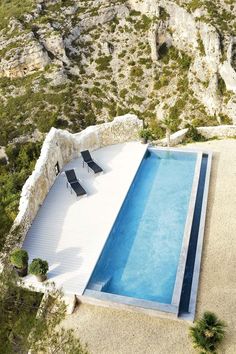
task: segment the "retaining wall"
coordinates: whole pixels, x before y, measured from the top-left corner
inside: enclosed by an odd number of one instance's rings
[[[137,118],[137,116],[128,113],[127,115],[115,118],[112,122],[94,126],[90,126],[80,133],[72,134],[63,130],[52,128],[47,135],[42,147],[40,156],[36,163],[34,171],[24,184],[21,195],[19,206],[19,211],[5,245],[1,257],[1,265],[3,266],[7,256],[14,247],[19,247],[22,245],[26,235],[38,211],[54,182],[57,175],[57,166],[61,169],[70,161],[80,155],[80,151],[88,149],[91,151],[109,145],[131,141],[138,140],[140,130],[143,126],[143,122]]]

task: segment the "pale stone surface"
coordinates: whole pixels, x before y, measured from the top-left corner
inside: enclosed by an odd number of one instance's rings
[[[149,31],[149,42],[151,50],[151,57],[154,62],[158,60],[157,42],[158,32],[158,28],[157,24],[152,24],[152,25]]]
[[[232,67],[230,63],[231,62],[225,61],[220,67],[220,72],[221,76],[225,82],[227,89],[233,91],[235,94],[236,92],[236,73],[234,69]]]
[[[198,132],[203,135],[206,139],[210,139],[214,137],[221,138],[229,138],[236,137],[236,125],[221,125],[223,126],[202,127],[197,128]],[[183,141],[188,129],[183,129],[178,131],[170,136],[170,145],[173,146],[180,144]],[[158,141],[157,144],[163,146],[167,146],[167,139],[165,138]]]
[[[50,81],[49,85],[51,86],[55,86],[64,85],[64,84],[69,82],[70,81],[67,76],[64,69],[62,68],[57,68],[51,72],[45,74],[45,78],[48,78]]]
[[[24,285],[33,287],[37,291],[42,291],[54,284],[57,289],[62,288],[64,294],[75,294],[80,297],[83,293],[89,280],[109,234],[139,166],[147,149],[147,145],[136,142],[129,142],[120,144],[110,145],[92,152],[93,157],[105,172],[96,176],[83,167],[81,156],[74,159],[64,166],[64,170],[74,169],[77,177],[88,194],[80,199],[66,187],[66,177],[63,172],[58,176],[38,212],[27,234],[22,247],[29,253],[29,262],[35,258],[47,259],[49,267],[47,284],[37,282],[34,276],[29,275],[24,278]]]
[[[0,159],[4,159],[3,158],[7,159],[7,155],[5,149],[5,147],[1,147],[0,145]]]
[[[41,41],[46,50],[48,51],[55,56],[56,59],[58,59],[64,63],[68,65],[70,61],[67,56],[65,50],[65,44],[62,37],[55,31],[52,31],[52,30],[51,26],[49,31],[50,35],[48,35],[47,31],[45,34],[41,34]]]
[[[71,315],[74,312],[77,300],[75,295],[71,294],[73,295],[64,295],[62,300],[65,302],[66,308],[66,313],[67,315]]]
[[[227,60],[224,61],[223,64],[220,65],[220,74],[223,79],[225,82],[227,89],[233,91],[235,94],[236,92],[236,72],[234,68],[232,66],[233,57],[235,54],[233,48],[236,44],[236,37],[231,37],[227,52]]]
[[[19,46],[15,48],[10,49],[7,53],[7,57],[3,57],[0,61],[0,77],[4,76],[12,78],[17,77],[22,77],[37,70],[43,70],[46,65],[50,63],[51,60],[41,44],[35,39],[32,33],[30,33],[25,36],[26,37],[21,39],[23,46]]]
[[[236,194],[234,189],[236,170],[236,140],[227,140],[211,141],[202,143],[190,144],[183,147],[190,149],[208,150],[213,152],[213,159],[206,222],[206,226],[197,308],[197,318],[206,310],[214,312],[227,323],[227,336],[218,353],[235,354],[236,350],[236,320],[234,314],[236,310],[235,298],[236,294],[235,285],[236,281],[235,266],[235,255],[236,249],[235,236],[236,222],[234,217],[236,206]],[[141,354],[196,354],[188,335],[189,323],[182,321],[177,321],[161,319],[143,314],[114,309],[82,304],[73,315],[67,317],[62,324],[65,328],[73,328],[83,343],[87,343],[90,354],[128,354],[132,353]]]
[[[236,137],[236,125],[221,125],[223,126],[204,127],[200,127],[198,128],[198,132],[202,134],[205,138],[210,139],[214,137],[223,138],[225,138]]]
[[[81,30],[85,31],[95,26],[97,26],[105,23],[110,21],[117,15],[121,17],[126,17],[129,13],[129,12],[128,8],[124,5],[118,5],[116,6],[104,8],[98,11],[98,15],[96,16],[91,17],[90,15],[84,17],[81,21],[79,26]]]
[[[198,28],[195,20],[193,16],[184,9],[172,2],[168,1],[166,2],[162,2],[170,16],[170,20],[169,21],[170,27],[173,31],[173,44],[178,48],[186,52],[191,54],[195,54],[197,50],[198,46],[197,40],[198,36]]]
[[[139,11],[148,15],[157,16],[159,16],[159,9],[160,1],[158,0],[147,0],[143,1],[135,0],[129,0],[130,3],[133,8],[137,11]]]
[[[113,37],[109,33],[105,34],[105,40],[109,37],[115,49],[114,53],[105,42],[99,55],[112,55],[111,65],[113,72],[112,80],[116,81],[120,91],[124,85],[123,81],[127,82],[128,69],[122,81],[118,73],[121,69],[121,64],[117,57],[117,46],[127,46],[129,51],[133,45],[132,41],[126,44],[122,43],[124,35],[124,28],[129,25],[127,18],[130,14],[130,10],[136,9],[154,20],[147,34],[151,50],[150,56],[157,66],[162,66],[158,60],[158,48],[165,42],[168,47],[172,44],[178,49],[191,56],[192,62],[188,77],[189,81],[189,88],[194,91],[194,96],[205,106],[206,112],[210,115],[226,114],[234,121],[236,120],[235,105],[222,102],[218,87],[218,77],[222,77],[226,84],[227,89],[236,92],[236,73],[232,61],[236,37],[222,38],[223,47],[228,48],[227,60],[222,63],[222,52],[220,35],[214,26],[200,19],[204,14],[204,9],[198,9],[192,13],[188,12],[185,8],[173,1],[159,0],[129,0],[129,6],[112,4],[105,0],[92,2],[96,7],[92,16],[86,11],[82,14],[78,13],[78,22],[73,20],[79,5],[61,7],[61,15],[52,19],[52,23],[40,23],[30,32],[21,36],[20,32],[24,32],[24,28],[19,21],[11,20],[9,24],[9,31],[14,34],[5,38],[0,34],[0,48],[15,44],[17,48],[8,49],[6,59],[5,54],[0,62],[0,76],[16,77],[26,75],[38,70],[43,70],[48,63],[55,63],[61,67],[66,64],[66,71],[54,72],[48,86],[57,86],[67,82],[66,74],[80,76],[80,65],[87,65],[86,74],[93,76],[96,71],[95,63],[88,63],[88,59],[81,49],[80,44],[93,41],[91,34],[87,33],[89,29],[98,27],[112,21],[117,16],[120,22],[120,39]],[[34,41],[34,48],[32,53],[22,53],[18,42],[26,37]],[[29,20],[35,19],[41,11],[47,0],[35,10],[27,15]],[[151,92],[147,82],[142,88],[144,96],[148,97]],[[164,19],[160,19],[161,7],[170,15]],[[101,114],[101,120],[107,121],[107,113],[104,108]],[[73,59],[73,54],[80,55],[80,63],[76,63]],[[166,97],[161,99],[168,106],[168,96],[173,94],[168,91]],[[132,107],[136,110],[143,111],[145,104]],[[148,82],[148,67],[144,75]],[[24,46],[26,50],[30,43],[26,41]],[[99,51],[95,50],[93,57],[96,58]],[[15,29],[19,34],[14,33]]]
[[[226,105],[224,105],[223,109],[222,107],[222,112],[229,116],[232,120],[234,125],[235,123],[236,125],[236,95],[233,95],[235,96],[231,98]]]
[[[105,146],[129,141],[138,140],[138,135],[143,123],[135,115],[127,114],[127,115],[115,118],[112,122],[89,127],[80,133],[76,134],[72,134],[66,131],[60,130],[52,128],[46,137],[41,152],[40,156],[36,163],[35,168],[32,174],[27,180],[23,187],[19,205],[19,211],[12,228],[12,234],[16,228],[20,226],[21,230],[21,234],[17,242],[21,245],[28,230],[38,211],[56,178],[55,166],[57,162],[61,170],[64,165],[73,159],[79,156],[80,151],[88,149],[93,150]],[[9,246],[8,241],[6,243],[6,250]],[[3,257],[5,252],[3,249]]]
[[[168,25],[172,33],[172,44],[177,48],[185,52],[193,58],[191,67],[188,74],[189,84],[194,93],[195,97],[204,105],[208,114],[211,115],[223,113],[228,114],[231,119],[236,120],[236,113],[221,101],[218,89],[218,78],[220,74],[226,84],[227,89],[236,92],[236,73],[231,64],[233,54],[232,47],[236,40],[232,37],[228,48],[227,61],[221,64],[222,55],[221,50],[220,36],[216,28],[210,24],[199,20],[202,14],[200,10],[194,14],[189,12],[174,2],[162,0],[130,0],[132,7],[146,15],[159,17],[160,5],[164,8],[169,15]],[[155,33],[158,39],[158,31],[155,27],[155,22],[149,34],[149,38],[152,60],[155,61],[157,56],[158,40],[155,41]],[[204,54],[200,48],[200,41],[204,49]]]

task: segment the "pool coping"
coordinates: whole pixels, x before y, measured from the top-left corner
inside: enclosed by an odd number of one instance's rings
[[[103,292],[91,289],[86,289],[83,296],[83,302],[95,303],[99,302],[99,303],[103,302],[106,306],[111,307],[115,304],[119,307],[124,305],[128,307],[133,306],[136,308],[141,308],[147,310],[157,311],[167,315],[168,314],[177,317],[178,311],[178,307],[174,305],[170,304],[159,303],[159,302],[141,299],[116,294],[108,293]]]
[[[204,234],[206,212],[211,166],[211,161],[212,153],[196,149],[175,148],[159,147],[148,145],[146,151],[149,149],[163,151],[169,151],[189,153],[193,153],[197,155],[191,193],[190,197],[183,238],[176,278],[171,304],[167,304],[120,295],[102,292],[97,290],[85,288],[83,295],[77,298],[82,302],[109,307],[114,307],[127,309],[132,311],[132,309],[158,316],[163,317],[178,319],[179,306],[184,276],[186,262],[187,258],[189,241],[190,237],[193,218],[200,174],[202,158],[203,154],[207,154],[210,158],[210,162],[207,167],[207,172],[204,189],[204,199],[202,205],[202,212],[199,229],[199,231],[201,226],[201,242],[198,241],[196,256],[199,260],[195,261],[193,280],[193,287],[194,291],[191,290],[191,307],[193,314],[188,314],[186,319],[191,321],[194,317],[196,306],[197,294],[200,271],[200,266]],[[143,160],[142,158],[133,180],[134,180]]]
[[[198,239],[196,252],[195,257],[195,262],[194,266],[192,284],[190,297],[189,308],[189,313],[184,316],[186,320],[193,321],[195,317],[196,308],[197,302],[197,296],[199,288],[200,272],[202,256],[203,242],[204,238],[205,226],[206,217],[208,201],[208,197],[210,184],[211,171],[213,154],[211,151],[202,151],[202,154],[206,154],[208,157],[207,168],[206,172],[204,190],[202,202],[201,216],[200,221],[198,235]]]
[[[194,175],[193,179],[191,192],[189,200],[188,209],[185,225],[183,238],[182,243],[177,270],[175,284],[173,293],[172,298],[172,305],[179,306],[183,283],[186,264],[187,257],[190,238],[193,219],[196,201],[198,186],[200,174],[202,158],[202,152],[195,152],[197,155],[197,159],[196,159]],[[193,153],[188,151],[184,150],[188,153]]]

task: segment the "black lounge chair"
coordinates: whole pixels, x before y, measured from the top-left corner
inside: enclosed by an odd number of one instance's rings
[[[98,165],[94,161],[91,156],[89,151],[87,150],[83,151],[81,153],[83,160],[83,166],[84,168],[84,163],[86,163],[88,167],[88,171],[89,171],[89,167],[95,174],[102,172],[103,172],[103,169]]]
[[[87,193],[81,185],[78,180],[75,173],[74,169],[73,169],[65,171],[65,172],[67,179],[67,188],[69,183],[71,190],[73,189],[77,196],[82,196],[87,194]]]

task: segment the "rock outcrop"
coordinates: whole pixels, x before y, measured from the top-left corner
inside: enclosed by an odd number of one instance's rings
[[[39,109],[33,105],[22,114],[33,127],[43,132],[54,124],[71,129],[82,129],[92,122],[108,122],[113,116],[131,112],[137,113],[149,123],[159,125],[154,129],[157,134],[162,134],[162,121],[170,116],[174,130],[184,127],[187,123],[205,125],[210,121],[215,123],[236,122],[236,38],[224,31],[224,37],[214,23],[206,18],[207,11],[203,3],[199,9],[191,9],[192,2],[160,0],[88,0],[81,6],[74,0],[68,2],[40,0],[34,10],[22,16],[21,21],[10,19],[7,30],[0,31],[0,77],[16,78],[29,76],[27,89],[23,87],[19,91],[19,85],[12,84],[11,91],[15,97],[28,92],[36,92],[44,101]],[[0,97],[6,106],[10,95],[4,87],[0,91]],[[45,109],[45,119],[41,113],[42,105]],[[25,105],[20,108],[24,110]]]
[[[187,53],[193,58],[188,77],[190,86],[193,91],[196,98],[203,104],[210,115],[219,115],[220,113],[227,114],[236,123],[236,112],[233,98],[226,105],[222,100],[219,94],[219,76],[223,79],[227,89],[236,93],[236,72],[232,65],[234,45],[236,45],[236,38],[231,37],[227,52],[227,59],[222,64],[222,48],[220,35],[216,28],[210,24],[201,21],[201,12],[189,13],[185,8],[181,7],[172,1],[144,0],[129,0],[131,5],[138,11],[151,16],[159,16],[162,6],[168,14],[168,26],[171,32],[172,44],[177,48]],[[156,35],[156,46],[158,46],[158,30],[154,23],[154,29],[151,33],[150,40],[152,51],[151,50],[153,60],[157,59],[154,36]]]
[[[220,65],[220,74],[224,81],[227,89],[236,93],[236,73],[235,68],[232,64],[234,63],[235,57],[236,37],[231,37],[227,52],[227,57],[225,61]]]
[[[1,43],[2,52],[4,50],[6,54],[0,60],[0,76],[4,76],[12,78],[18,77],[22,77],[35,71],[42,70],[48,65],[51,61],[47,53],[42,45],[35,38],[32,32],[31,32],[23,36],[18,36],[14,41],[12,40]]]

